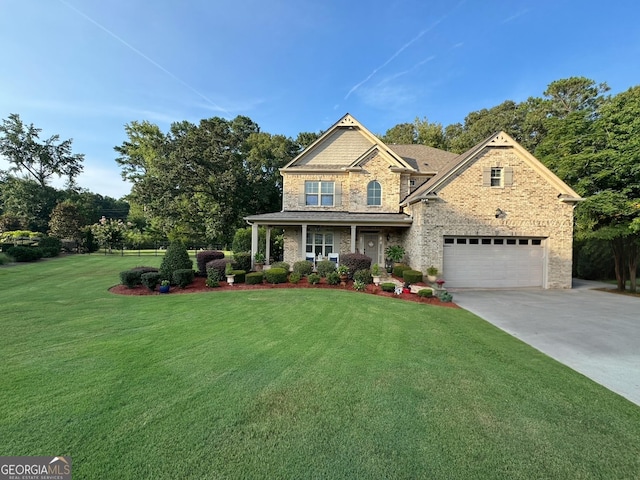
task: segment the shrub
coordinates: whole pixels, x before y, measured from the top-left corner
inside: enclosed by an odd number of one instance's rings
[[[38,243],[39,248],[43,249],[43,257],[48,258],[56,257],[60,254],[62,247],[62,243],[60,239],[53,237],[46,236],[42,237]]]
[[[396,287],[396,284],[392,282],[384,282],[386,283],[381,283],[380,286],[384,292],[394,292]]]
[[[14,261],[13,258],[8,255],[4,253],[0,253],[0,265],[5,265],[3,264],[11,263]]]
[[[136,270],[129,270],[120,272],[120,277],[121,283],[129,288],[133,288],[137,286],[142,284],[141,276],[143,272]]]
[[[369,270],[371,266],[372,259],[368,256],[358,253],[348,253],[346,254],[342,254],[340,260],[341,265],[345,265],[349,268],[350,276],[359,270]]]
[[[234,275],[234,282],[237,283],[245,283],[246,275],[246,270],[243,270],[240,269],[236,270],[232,270],[232,274]]]
[[[213,288],[221,286],[219,283],[222,278],[218,269],[214,268],[207,267],[206,272],[207,270],[207,275],[206,286]]]
[[[353,284],[353,289],[357,291],[363,291],[366,289],[366,285],[363,281],[357,280],[355,280]]]
[[[133,268],[130,270],[139,271],[143,274],[146,273],[159,272],[158,268],[154,267],[146,266],[137,266]]]
[[[182,242],[176,241],[170,243],[161,264],[159,271],[162,278],[173,282],[173,274],[175,270],[189,269],[193,269],[193,263],[189,256],[186,248]]]
[[[289,275],[289,282],[293,284],[297,284],[301,279],[301,275],[297,273],[294,272]]]
[[[41,248],[37,247],[18,246],[14,246],[7,249],[6,253],[11,257],[17,262],[30,262],[40,260],[43,256],[43,252]]]
[[[150,290],[153,291],[160,282],[161,278],[160,277],[160,273],[156,271],[157,272],[147,272],[141,274],[141,284]]]
[[[290,265],[289,263],[281,261],[282,262],[273,262],[275,263],[271,264],[271,268],[281,268],[288,272],[291,270]]]
[[[370,284],[374,281],[373,280],[370,270],[359,270],[354,273],[353,277],[354,281],[359,281],[365,284],[366,285]]]
[[[196,257],[196,261],[199,275],[204,276],[207,274],[206,269],[206,264],[213,260],[220,259],[224,259],[224,253],[220,251],[214,250],[205,250],[197,252]]]
[[[395,262],[401,262],[404,257],[405,253],[405,249],[400,245],[394,245],[386,247],[385,253],[386,257]]]
[[[246,272],[251,270],[251,252],[239,252],[233,254],[234,266],[239,270],[243,270]]]
[[[287,283],[287,276],[288,272],[281,268],[271,268],[264,272],[265,278],[267,282],[272,284]]]
[[[308,282],[313,285],[315,285],[319,283],[321,278],[317,273],[312,273],[307,276],[307,278]]]
[[[340,282],[340,275],[336,272],[338,271],[333,271],[328,274],[326,278],[329,285],[338,285]]]
[[[293,268],[293,272],[296,273],[300,274],[302,276],[308,275],[312,273],[313,269],[313,263],[309,261],[305,260],[301,260],[303,261],[298,261],[294,263]]]
[[[440,295],[439,297],[440,301],[447,303],[452,301],[452,296],[449,292],[445,291],[443,291]]]
[[[232,261],[226,258],[218,259],[210,261],[206,264],[207,277],[210,277],[209,269],[215,269],[218,273],[218,281],[223,280],[226,274],[226,265]]]
[[[403,279],[407,282],[411,284],[412,283],[417,283],[422,282],[423,278],[423,275],[421,271],[413,270],[404,270],[402,276]]]
[[[398,264],[393,267],[393,275],[400,278],[403,278],[403,273],[405,270],[409,270],[411,269],[408,265],[404,264]]]
[[[417,292],[417,295],[421,297],[424,297],[429,298],[433,296],[433,291],[434,290],[426,288],[428,289],[422,289]]]
[[[180,286],[180,288],[184,288],[193,282],[195,273],[190,267],[189,269],[178,269],[173,272],[172,283],[176,285]]]
[[[335,263],[329,260],[323,260],[318,262],[317,261],[316,268],[317,272],[322,278],[327,277],[328,274],[336,270],[336,266]]]
[[[253,285],[262,284],[264,279],[264,275],[263,272],[253,272],[246,274],[245,279],[246,283],[250,285]]]

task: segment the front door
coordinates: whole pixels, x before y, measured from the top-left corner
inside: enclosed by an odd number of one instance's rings
[[[363,240],[364,244],[363,249],[363,253],[368,256],[372,259],[372,264],[380,263],[379,260],[379,248],[378,233],[368,233],[363,235]]]

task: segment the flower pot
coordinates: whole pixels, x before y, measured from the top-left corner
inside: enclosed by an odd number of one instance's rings
[[[342,286],[346,286],[346,283],[348,279],[348,275],[344,274],[343,274],[341,275],[340,276],[340,285]]]
[[[170,286],[168,285],[160,285],[159,288],[159,292],[162,293],[169,293],[170,289]]]
[[[254,266],[256,272],[264,271],[263,270],[264,265],[265,264],[256,262]]]
[[[374,286],[379,286],[379,285],[381,282],[381,277],[379,276],[374,275],[373,277],[372,275],[373,281],[373,283],[376,285]]]
[[[427,275],[427,278],[428,282],[432,283],[436,282],[437,278],[437,276],[433,275]]]
[[[229,285],[232,286],[234,282],[234,279],[235,275],[226,275],[226,280]]]

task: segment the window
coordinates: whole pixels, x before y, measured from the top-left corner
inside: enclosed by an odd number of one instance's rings
[[[325,257],[334,252],[334,237],[333,233],[323,232],[307,232],[306,245],[306,253],[313,253],[316,258],[320,255]]]
[[[494,187],[498,187],[502,186],[502,168],[497,167],[495,168],[491,168],[491,186]]]
[[[305,181],[305,205],[310,206],[334,206],[334,195],[335,189],[334,182],[312,181]]]
[[[381,186],[378,181],[374,180],[369,183],[367,187],[367,206],[381,206]]]

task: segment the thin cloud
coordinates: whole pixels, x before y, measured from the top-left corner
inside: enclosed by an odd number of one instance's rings
[[[509,17],[508,17],[501,22],[503,24],[510,22],[528,13],[531,10],[528,8],[526,8]]]
[[[414,71],[424,64],[433,60],[437,57],[433,55],[417,63],[409,69],[396,73],[384,79],[380,84],[387,83],[400,77],[410,73]]]
[[[126,47],[144,59],[169,76],[184,86],[203,99],[217,110],[225,113],[230,116],[232,115],[229,111],[222,107],[182,79],[168,70],[164,67],[127,42],[110,30],[69,3],[65,0],[58,0],[64,5],[78,14],[99,28]]]

